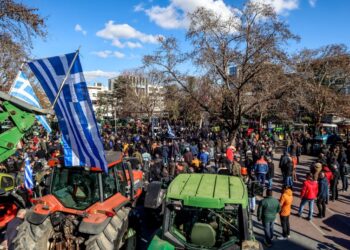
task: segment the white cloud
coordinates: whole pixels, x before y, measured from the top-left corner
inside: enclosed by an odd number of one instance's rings
[[[309,3],[311,7],[315,7],[316,5],[317,0],[309,0]]]
[[[134,11],[137,12],[144,11],[144,8],[143,3],[141,3],[134,6]]]
[[[87,35],[87,31],[83,29],[81,25],[80,24],[76,24],[74,30],[77,32],[81,32],[84,36]]]
[[[119,58],[124,58],[125,56],[126,55],[122,53],[117,51],[111,52],[113,51],[108,50],[105,50],[101,51],[96,51],[92,52],[92,54],[97,55],[97,56],[102,58],[115,57],[121,59]]]
[[[270,4],[275,10],[277,14],[285,14],[289,11],[297,9],[299,6],[299,0],[251,0],[254,2],[265,4]]]
[[[234,17],[237,10],[223,1],[225,0],[170,0],[170,4],[166,6],[162,7],[158,5],[153,6],[148,9],[144,9],[144,11],[151,21],[155,22],[159,26],[166,29],[187,28],[189,24],[189,21],[187,15],[188,13],[192,13],[198,8],[203,7],[212,11],[217,15],[222,17],[225,20]],[[253,2],[271,4],[272,6],[278,14],[282,14],[286,13],[291,10],[298,8],[299,4],[299,0],[250,0]],[[142,10],[138,8],[139,12]],[[308,0],[311,1],[317,1],[315,0]]]
[[[96,33],[97,36],[103,38],[107,40],[111,40],[113,45],[120,48],[128,47],[131,48],[138,48],[142,47],[142,43],[150,43],[154,44],[158,42],[159,35],[152,35],[143,33],[137,30],[128,24],[115,24],[114,21],[110,21],[106,23],[104,29],[100,30]],[[129,41],[125,42],[121,42],[121,39],[127,40],[132,39],[137,41],[135,42],[131,42]]]
[[[141,48],[142,46],[142,44],[138,42],[129,42],[129,41],[125,43],[127,47],[132,48]]]
[[[110,71],[111,72],[99,70],[95,70],[93,71],[84,71],[84,75],[87,82],[92,81],[96,79],[97,78],[111,78],[116,76],[120,74],[118,72]]]
[[[225,4],[223,0],[171,0],[171,3],[165,7],[161,7],[157,5],[145,10],[145,13],[149,16],[150,20],[154,21],[157,25],[161,27],[170,29],[179,28],[184,28],[188,27],[189,23],[187,16],[188,13],[192,13],[198,8],[203,7],[212,11],[226,20],[234,16],[234,9],[230,6]]]
[[[124,58],[125,56],[126,55],[120,52],[116,51],[114,53],[113,51],[113,56],[117,57],[118,58]]]

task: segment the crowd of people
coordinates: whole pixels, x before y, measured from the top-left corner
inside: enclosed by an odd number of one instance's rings
[[[266,197],[260,201],[256,217],[263,222],[265,234],[265,245],[271,246],[274,233],[273,227],[276,216],[279,212],[283,231],[282,236],[277,239],[285,240],[290,237],[289,218],[293,201],[293,189],[297,181],[297,168],[302,150],[302,141],[297,137],[289,136],[290,140],[287,145],[279,144],[276,133],[261,130],[249,131],[240,130],[236,135],[234,140],[227,133],[189,125],[175,124],[170,125],[163,123],[157,134],[148,126],[141,123],[115,128],[105,125],[101,131],[104,149],[108,150],[121,151],[125,157],[129,157],[133,167],[144,171],[148,182],[157,181],[169,182],[179,174],[184,173],[213,173],[237,176],[241,177],[248,187],[249,209],[254,214],[256,209],[257,197],[261,197],[266,189]],[[312,220],[314,203],[316,201],[319,212],[318,216],[322,218],[326,215],[326,206],[328,202],[338,200],[338,181],[342,181],[342,191],[346,191],[348,187],[347,177],[349,169],[350,150],[342,145],[336,145],[329,148],[323,147],[319,157],[311,166],[305,180],[300,194],[301,200],[298,215],[302,215],[305,205],[309,205],[308,219]],[[24,189],[24,154],[30,158],[33,171],[34,195],[40,196],[49,193],[51,164],[54,159],[59,159],[63,154],[59,131],[47,134],[43,128],[38,127],[35,133],[25,137],[15,154],[0,165],[1,171],[5,171],[14,175],[18,188]],[[276,200],[273,196],[275,177],[274,153],[277,146],[285,149],[278,164],[282,174],[282,190],[280,199]]]

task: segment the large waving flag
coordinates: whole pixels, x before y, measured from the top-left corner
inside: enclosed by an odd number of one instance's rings
[[[25,154],[25,171],[24,182],[26,189],[31,190],[33,189],[34,185],[33,186],[33,181],[32,168],[30,164],[30,160],[27,154]]]
[[[38,108],[41,108],[39,101],[30,83],[25,74],[21,71],[20,71],[16,79],[9,92],[9,95],[16,97]],[[41,123],[48,133],[51,133],[51,129],[49,125],[45,116],[41,115],[36,115],[37,120]]]
[[[55,112],[58,119],[63,138],[64,157],[66,166],[78,166],[97,167],[107,172],[107,164],[100,135],[87,88],[79,58],[75,53],[72,53],[61,56],[57,56],[49,58],[36,60],[28,63],[31,69],[41,84],[51,103],[53,104],[58,93],[62,82],[67,75],[66,81],[54,107]],[[69,73],[70,66],[72,67]]]

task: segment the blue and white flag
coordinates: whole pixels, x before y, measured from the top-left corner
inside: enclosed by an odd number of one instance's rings
[[[54,108],[59,124],[63,139],[65,166],[76,166],[97,167],[107,172],[107,164],[101,138],[89,95],[80,62],[79,57],[76,58],[70,73],[67,72],[74,59],[75,53],[36,60],[28,63],[30,68],[41,84],[51,103],[53,103],[65,76],[68,74],[68,78],[64,85],[63,89]]]
[[[31,168],[30,160],[27,154],[25,154],[25,171],[24,180],[25,188],[28,190],[32,190],[34,186],[33,183],[32,166]]]
[[[9,92],[9,95],[13,96],[19,99],[28,103],[33,106],[38,107],[36,108],[41,108],[41,106],[37,97],[28,79],[25,74],[21,71],[20,71],[14,83]],[[41,115],[36,115],[37,120],[41,123],[48,133],[51,133],[51,129],[49,125],[45,116]]]
[[[175,138],[176,137],[175,134],[170,126],[168,122],[167,121],[167,125],[168,129],[167,127],[167,133],[169,138]]]

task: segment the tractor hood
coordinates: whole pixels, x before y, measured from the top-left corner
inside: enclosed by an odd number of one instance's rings
[[[182,200],[183,205],[196,207],[220,209],[225,207],[225,205],[236,204],[241,204],[244,209],[247,205],[247,189],[241,178],[232,176],[208,174],[181,174],[175,178],[168,188],[167,196],[167,200]]]

